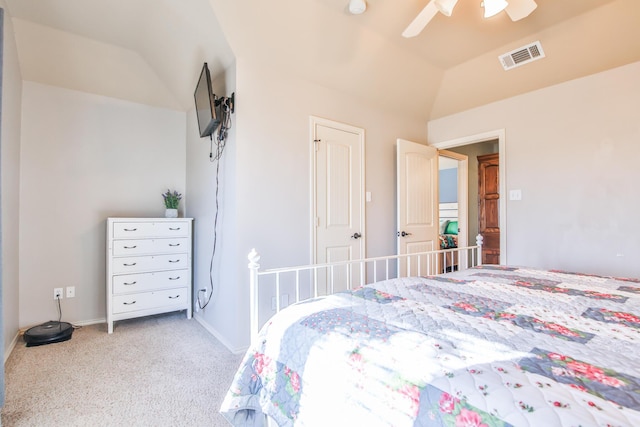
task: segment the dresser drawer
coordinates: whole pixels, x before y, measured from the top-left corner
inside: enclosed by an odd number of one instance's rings
[[[112,302],[112,312],[116,314],[162,307],[179,309],[187,304],[188,300],[188,288],[173,289],[160,291],[147,292],[136,294],[114,296]]]
[[[151,239],[129,240],[113,240],[113,255],[116,256],[141,255],[145,254],[168,253],[185,252],[191,241],[187,238],[167,238],[163,239]]]
[[[114,257],[112,260],[112,270],[113,274],[122,274],[161,270],[170,270],[181,269],[189,267],[189,258],[187,253],[182,253],[178,254],[158,255],[123,257]]]
[[[155,290],[167,289],[179,287],[186,287],[190,286],[190,272],[187,268],[182,270],[177,270],[157,272],[119,275],[113,275],[112,291],[114,295],[125,294]]]
[[[186,221],[172,221],[168,222],[113,222],[113,239],[133,239],[159,237],[189,237],[189,223]]]

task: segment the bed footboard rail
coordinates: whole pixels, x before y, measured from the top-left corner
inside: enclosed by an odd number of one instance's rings
[[[478,235],[476,239],[476,245],[462,248],[454,248],[424,252],[344,261],[279,268],[260,271],[260,256],[254,248],[248,255],[250,275],[250,325],[252,342],[260,329],[260,287],[263,280],[268,279],[275,288],[275,293],[272,297],[272,315],[283,309],[282,290],[286,278],[286,286],[293,289],[293,303],[343,290],[356,288],[368,284],[399,277],[435,275],[457,270],[463,270],[482,264],[482,236]],[[340,282],[344,287],[336,289],[336,282]],[[288,300],[284,305],[289,305]]]

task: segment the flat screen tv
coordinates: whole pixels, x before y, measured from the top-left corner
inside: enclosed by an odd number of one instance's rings
[[[196,111],[200,137],[210,136],[214,133],[220,122],[216,109],[216,97],[212,90],[211,81],[209,70],[206,61],[202,69],[194,94]]]

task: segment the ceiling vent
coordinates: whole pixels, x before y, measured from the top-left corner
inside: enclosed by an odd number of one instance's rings
[[[517,67],[545,57],[545,55],[539,40],[533,43],[499,56],[500,62],[505,70],[509,70]]]

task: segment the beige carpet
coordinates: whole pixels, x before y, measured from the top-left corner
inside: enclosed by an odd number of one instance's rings
[[[16,345],[5,366],[6,400],[2,413],[2,427],[36,426],[40,427],[101,426],[229,426],[217,411],[242,357],[233,355],[195,320],[187,320],[184,312],[169,314],[117,322],[113,335],[106,334],[106,324],[87,326],[75,330],[70,341],[27,348],[22,340]]]

